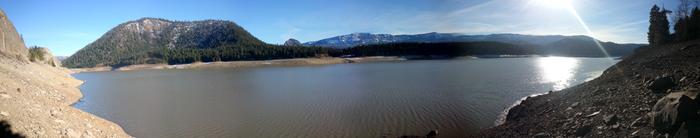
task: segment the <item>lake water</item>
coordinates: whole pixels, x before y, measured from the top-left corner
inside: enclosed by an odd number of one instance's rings
[[[502,111],[525,96],[566,88],[595,77],[617,61],[604,58],[580,58],[543,57],[539,58],[504,58],[410,61],[289,67],[267,67],[212,70],[157,70],[118,72],[79,73],[73,76],[86,82],[81,87],[84,97],[75,107],[105,118],[121,125],[126,132],[136,137],[371,137],[411,135],[424,135],[431,130],[439,130],[440,137],[462,137],[484,128],[492,127]]]

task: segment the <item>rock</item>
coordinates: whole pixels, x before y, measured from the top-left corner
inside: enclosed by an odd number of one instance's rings
[[[616,123],[610,127],[610,129],[615,131],[619,130],[620,124],[618,123]]]
[[[698,119],[698,115],[697,113],[698,107],[698,103],[694,100],[697,96],[698,92],[696,91],[686,91],[684,92],[673,92],[662,98],[655,104],[651,113],[651,120],[652,126],[657,132],[673,134],[678,130],[682,123],[690,119]]]
[[[593,127],[589,125],[585,125],[587,126],[583,126],[576,129],[574,134],[577,136],[578,136],[582,137],[591,132]]]
[[[597,111],[593,113],[586,116],[586,118],[589,118],[597,115],[600,114],[600,111]]]
[[[284,46],[302,46],[302,45],[298,40],[291,38],[289,39],[286,41],[285,40]]]
[[[55,116],[54,117],[61,115],[61,112],[55,109],[52,109],[50,112],[51,116]]]
[[[11,115],[9,113],[4,111],[0,111],[0,115],[3,116],[7,117],[7,116]]]
[[[646,124],[646,120],[644,115],[643,117],[640,117],[636,119],[631,123],[629,127],[631,127],[642,126]]]
[[[676,86],[676,85],[673,81],[673,79],[669,76],[664,76],[666,77],[661,77],[654,80],[646,87],[651,90],[653,91],[651,92],[658,93],[663,93],[672,88]]]
[[[431,138],[433,138],[437,136],[438,135],[438,131],[437,130],[433,130],[429,132],[426,136],[426,137]]]
[[[538,133],[533,136],[533,138],[547,138],[548,136],[548,134],[543,132],[542,133]]]
[[[576,103],[573,103],[570,107],[574,108],[575,107],[579,105],[579,102],[574,102]]]
[[[64,121],[59,119],[55,119],[57,120],[54,120],[54,122],[61,124],[67,123]]]
[[[603,118],[604,121],[606,125],[612,125],[617,123],[618,119],[617,115],[613,114],[612,115],[608,115]]]
[[[66,128],[64,135],[71,138],[77,138],[81,136],[82,135],[78,132],[70,128],[68,128],[67,130]]]
[[[10,95],[3,92],[4,93],[0,93],[0,98],[5,99],[13,98],[10,96]]]
[[[683,82],[687,80],[687,76],[682,77],[679,81],[679,82]]]
[[[639,136],[637,135],[639,132],[639,130],[637,130],[633,132],[629,135],[633,137]]]
[[[90,131],[86,130],[81,136],[83,138],[94,138],[95,137],[93,133]]]

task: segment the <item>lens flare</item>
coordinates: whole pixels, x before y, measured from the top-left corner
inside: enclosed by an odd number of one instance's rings
[[[593,33],[589,27],[582,18],[577,11],[572,5],[568,5],[567,10],[576,18],[579,23],[584,29],[586,31],[587,35],[593,38],[593,40],[598,48],[599,48],[604,55],[609,58],[610,56],[609,54],[600,43],[596,38],[597,38],[595,34]]]

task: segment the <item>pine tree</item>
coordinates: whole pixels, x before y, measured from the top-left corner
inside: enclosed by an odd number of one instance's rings
[[[666,14],[670,12],[669,10],[659,8],[657,5],[654,5],[651,10],[650,15],[650,25],[648,34],[648,38],[649,44],[653,46],[657,46],[665,44],[670,40],[669,23]]]

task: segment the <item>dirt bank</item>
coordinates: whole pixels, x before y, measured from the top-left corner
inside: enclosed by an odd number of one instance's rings
[[[686,90],[700,87],[700,41],[695,41],[658,47],[649,47],[640,49],[634,54],[627,57],[612,67],[608,69],[598,78],[580,85],[541,96],[531,97],[509,110],[505,124],[486,130],[468,137],[579,137],[653,137],[659,135],[651,126],[649,114],[657,100],[666,95],[666,93],[656,94],[646,88],[654,78],[666,75],[671,76],[678,84],[672,91]]]

